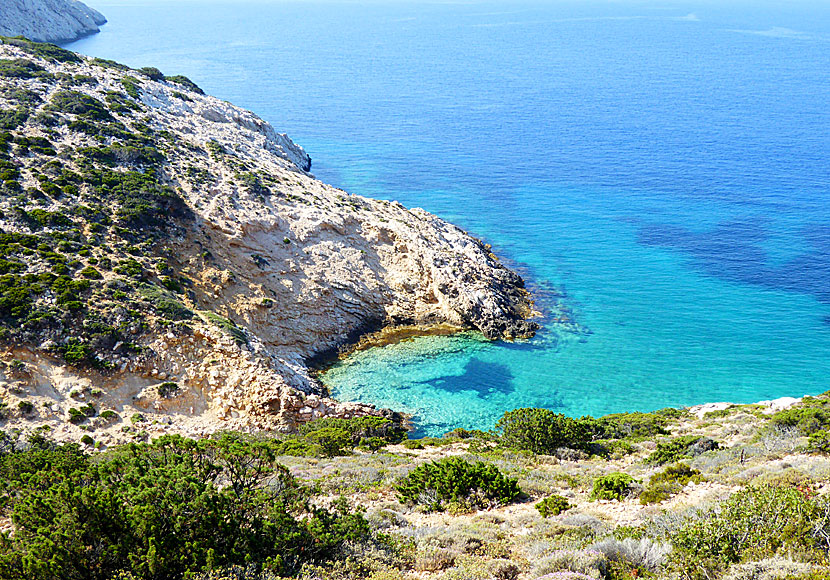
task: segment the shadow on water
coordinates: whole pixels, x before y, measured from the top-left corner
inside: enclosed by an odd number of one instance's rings
[[[508,394],[516,391],[513,382],[514,376],[507,365],[482,361],[473,357],[465,366],[463,374],[436,378],[426,382],[430,386],[450,392],[474,391],[478,397],[484,399],[489,395],[497,393]]]
[[[802,235],[812,250],[800,254],[778,266],[770,266],[768,254],[759,244],[770,238],[766,222],[755,218],[721,223],[707,232],[697,232],[681,227],[663,224],[643,224],[639,232],[639,240],[642,244],[677,249],[691,256],[696,267],[707,275],[733,282],[810,295],[826,305],[830,303],[830,225],[812,225],[803,230]]]

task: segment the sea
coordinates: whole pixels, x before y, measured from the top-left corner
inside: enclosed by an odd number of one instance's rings
[[[830,390],[830,1],[617,0],[483,1],[340,0],[87,0],[110,19],[100,33],[66,46],[82,53],[190,77],[207,92],[256,112],[310,152],[316,177],[353,193],[425,208],[492,244],[497,255],[523,275],[535,298],[543,330],[527,341],[488,342],[472,331],[452,336],[427,336],[357,352],[321,374],[334,397],[409,412],[419,435],[439,435],[452,428],[489,429],[507,409],[541,406],[573,417],[724,401],[743,403]]]

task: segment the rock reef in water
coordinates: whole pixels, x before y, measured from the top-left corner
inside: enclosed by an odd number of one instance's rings
[[[106,23],[106,18],[100,13],[77,0],[3,0],[0,9],[0,36],[23,36],[36,41],[58,43],[70,42],[85,36],[99,32],[99,26]]]
[[[531,300],[519,275],[502,265],[486,244],[424,210],[350,194],[314,179],[305,151],[254,114],[203,93],[185,77],[166,77],[157,69],[136,70],[43,45],[8,38],[0,48],[0,121],[3,128],[0,158],[5,180],[0,185],[0,335],[6,347],[0,366],[0,391],[14,424],[32,428],[49,422],[57,438],[78,438],[91,426],[105,444],[147,433],[177,432],[194,436],[222,429],[292,429],[315,417],[387,413],[366,405],[339,402],[325,397],[309,370],[309,361],[331,355],[369,331],[391,325],[440,324],[479,330],[490,339],[529,337],[536,331]],[[149,419],[134,427],[123,421],[137,413]],[[103,410],[114,410],[121,419],[101,418]]]

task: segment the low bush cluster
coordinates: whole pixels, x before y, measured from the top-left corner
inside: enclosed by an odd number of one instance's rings
[[[323,418],[304,424],[300,429],[300,433],[308,440],[316,444],[324,454],[330,456],[341,455],[354,448],[359,446],[375,451],[388,444],[400,443],[406,436],[406,431],[389,419],[383,417],[369,416],[348,419],[340,418]]]
[[[515,500],[521,493],[517,480],[506,477],[497,467],[480,462],[472,463],[458,457],[450,457],[420,465],[413,470],[395,486],[399,499],[402,503],[422,505],[427,511],[441,511],[451,506],[458,509],[488,508],[509,503]]]
[[[699,483],[702,479],[702,475],[700,471],[693,469],[685,463],[678,463],[666,467],[663,471],[656,474],[650,478],[649,483],[640,495],[640,503],[644,505],[664,501],[680,491],[690,482]]]
[[[541,454],[553,454],[558,448],[565,447],[580,449],[586,447],[593,437],[592,421],[575,419],[545,409],[531,408],[522,408],[505,413],[494,426],[501,436],[501,442],[506,446]]]
[[[534,507],[535,507],[542,517],[546,518],[551,516],[555,516],[573,507],[565,497],[558,495],[552,495],[537,502]]]
[[[630,494],[636,481],[632,476],[621,472],[613,472],[595,479],[590,497],[590,501],[601,500],[615,500],[622,501]]]
[[[759,486],[740,491],[725,501],[701,513],[691,516],[679,530],[670,537],[674,548],[672,559],[674,566],[686,577],[694,580],[716,577],[733,564],[780,555],[798,556],[807,561],[822,561],[830,550],[830,498],[814,495],[810,491],[791,487]]]
[[[133,444],[105,453],[94,461],[74,444],[58,445],[36,436],[24,445],[8,445],[0,457],[0,473],[3,514],[15,521],[15,535],[0,537],[0,577],[4,580],[44,580],[49,579],[110,580],[119,576],[135,580],[189,577],[197,573],[250,564],[278,575],[295,574],[304,564],[325,562],[337,557],[343,542],[359,542],[370,535],[367,521],[341,501],[324,510],[309,503],[310,491],[302,487],[275,459],[271,447],[241,435],[225,434],[216,438],[197,441],[169,435],[148,444]]]

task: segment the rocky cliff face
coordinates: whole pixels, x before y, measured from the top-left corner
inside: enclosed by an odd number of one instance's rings
[[[487,245],[426,211],[348,194],[309,175],[310,159],[303,150],[252,113],[205,95],[185,77],[166,77],[155,69],[130,70],[113,62],[87,58],[50,46],[6,38],[0,53],[0,338],[5,346],[0,382],[8,419],[28,428],[49,423],[57,437],[73,437],[94,428],[103,442],[166,431],[195,435],[220,429],[291,429],[315,416],[381,413],[366,405],[338,403],[321,395],[307,362],[354,341],[363,332],[390,325],[441,323],[479,330],[491,339],[532,336],[531,303],[520,276],[500,264]]]
[[[24,36],[33,40],[45,42],[69,42],[100,31],[98,27],[106,22],[106,18],[100,13],[77,0],[3,0],[0,10],[0,35],[9,36]]]

